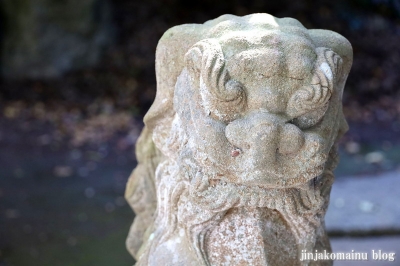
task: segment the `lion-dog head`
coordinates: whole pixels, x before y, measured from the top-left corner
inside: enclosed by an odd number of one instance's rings
[[[205,257],[204,239],[207,230],[220,220],[230,208],[244,206],[265,207],[288,213],[313,210],[326,209],[330,187],[333,179],[332,171],[336,164],[334,143],[348,129],[341,108],[342,91],[351,65],[351,47],[344,38],[334,32],[305,29],[297,20],[286,18],[278,19],[266,14],[256,14],[244,17],[224,16],[201,25],[187,25],[181,28],[174,28],[165,34],[157,50],[157,69],[158,89],[155,103],[145,118],[146,125],[152,132],[153,141],[166,158],[157,170],[156,181],[158,196],[156,224],[160,227],[164,219],[170,233],[182,224],[198,255]],[[310,201],[303,193],[311,186],[317,186],[317,197]],[[164,233],[157,241],[167,241]],[[290,196],[281,197],[283,189]],[[170,45],[178,46],[174,51]]]

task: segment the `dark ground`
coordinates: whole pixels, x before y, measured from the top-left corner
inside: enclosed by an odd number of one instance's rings
[[[334,3],[327,1],[279,1],[274,4],[261,1],[205,1],[192,3],[181,1],[137,1],[115,0],[114,5],[114,18],[118,38],[115,44],[106,51],[102,63],[95,68],[72,72],[61,79],[47,80],[1,80],[0,85],[0,266],[21,265],[129,265],[134,263],[124,246],[124,240],[134,215],[123,199],[125,183],[135,165],[134,144],[142,126],[141,119],[153,100],[155,93],[154,54],[157,41],[165,30],[174,25],[192,22],[200,23],[225,13],[241,15],[256,12],[267,12],[279,17],[288,16],[298,18],[307,28],[325,28],[339,32],[350,40],[354,49],[354,64],[345,90],[344,109],[350,125],[350,131],[343,139],[340,146],[342,160],[337,171],[338,179],[350,174],[356,178],[365,174],[392,170],[400,168],[400,99],[398,87],[400,80],[400,11],[395,8],[396,1],[338,1]]]

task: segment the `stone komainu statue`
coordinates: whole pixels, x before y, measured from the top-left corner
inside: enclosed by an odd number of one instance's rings
[[[157,95],[154,103],[145,117],[145,127],[137,143],[136,152],[138,163],[129,180],[126,191],[126,197],[136,214],[127,242],[128,249],[137,260],[138,265],[331,265],[332,261],[301,261],[301,251],[330,250],[330,244],[324,228],[324,218],[334,177],[332,172],[338,161],[335,143],[348,128],[342,112],[341,100],[343,88],[352,63],[352,49],[350,43],[339,34],[326,30],[308,30],[297,20],[289,18],[278,19],[267,14],[255,14],[242,17],[226,15],[202,24],[188,24],[172,28],[165,33],[158,45],[156,55]]]

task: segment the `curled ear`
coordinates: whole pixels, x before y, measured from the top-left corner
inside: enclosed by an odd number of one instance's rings
[[[322,86],[327,88],[332,91],[335,84],[339,82],[341,78],[343,61],[341,57],[335,52],[328,48],[323,47],[319,47],[316,49],[317,55],[317,61],[315,62],[312,81],[311,82],[312,85],[319,84]]]
[[[242,90],[238,87],[226,86],[226,84],[230,79],[227,71],[225,68],[225,59],[220,45],[218,41],[214,39],[206,39],[196,43],[185,55],[185,64],[190,75],[197,85],[199,86],[201,77],[204,83],[213,95],[217,97],[221,101],[233,101],[238,97]]]
[[[339,34],[335,32],[329,30],[313,29],[309,29],[308,32],[314,43],[317,47],[323,47],[328,48],[334,52],[339,55],[342,60],[341,75],[340,84],[346,79],[351,67],[353,59],[353,54],[352,47],[350,43],[346,38]]]
[[[214,39],[205,39],[195,44],[185,55],[185,64],[193,81],[199,86],[200,76],[205,84],[206,82],[207,87],[214,91],[215,96],[224,100],[229,101],[236,96],[224,93],[223,88],[228,78],[227,71],[224,71],[225,61],[221,47],[218,41]]]
[[[313,74],[310,85],[305,86],[294,93],[289,100],[287,108],[287,113],[294,118],[310,112],[318,110],[320,118],[323,116],[327,109],[329,101],[333,93],[334,88],[341,78],[342,74],[342,63],[343,61],[340,56],[328,48],[319,47],[316,49],[317,57],[314,66]]]
[[[199,89],[206,109],[218,119],[225,121],[233,119],[235,116],[245,104],[245,93],[242,84],[231,79],[227,70],[225,67],[225,58],[221,47],[218,41],[214,39],[206,39],[196,43],[185,55],[185,65],[188,71],[193,86]]]

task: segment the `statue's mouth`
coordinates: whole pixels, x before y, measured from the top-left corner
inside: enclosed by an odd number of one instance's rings
[[[254,186],[254,185],[266,188],[284,188],[298,186],[306,183],[310,180],[320,175],[324,170],[327,156],[319,153],[312,156],[300,167],[295,165],[296,161],[287,161],[285,165],[280,164],[270,165],[266,162],[260,162],[261,158],[246,157],[246,153],[239,150],[233,150],[232,153],[237,151],[239,154],[232,156],[234,161],[225,174],[220,174],[215,178],[237,184]],[[264,163],[266,167],[259,167]]]

